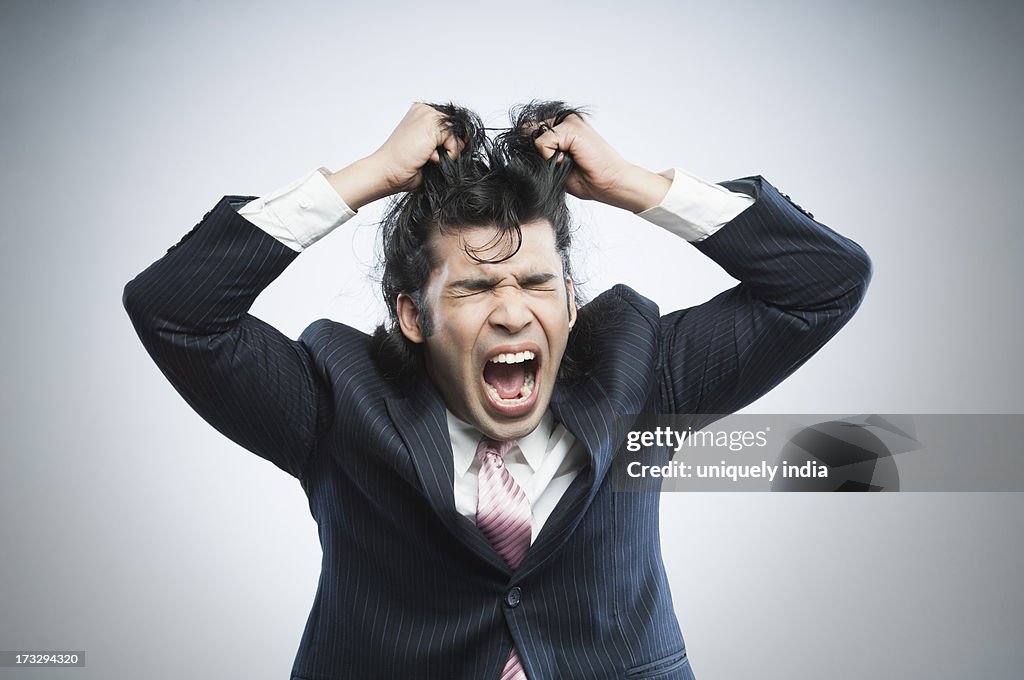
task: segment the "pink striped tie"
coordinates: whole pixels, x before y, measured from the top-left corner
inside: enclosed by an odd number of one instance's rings
[[[498,441],[483,437],[478,445],[476,454],[482,462],[478,483],[477,525],[510,567],[516,570],[530,545],[531,533],[531,512],[528,500],[505,466],[503,456],[516,445],[516,440]],[[513,646],[499,680],[528,680],[517,652]]]

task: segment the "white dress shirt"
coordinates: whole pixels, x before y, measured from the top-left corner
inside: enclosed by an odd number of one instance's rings
[[[237,210],[240,215],[290,248],[300,252],[355,215],[327,180],[330,170],[320,167],[280,189],[248,203]],[[506,466],[529,500],[532,514],[531,544],[569,485],[586,464],[587,456],[582,444],[555,419],[549,409],[536,429],[518,441],[505,457]],[[660,204],[637,215],[691,242],[704,240],[735,217],[753,202],[752,198],[706,181],[678,168],[658,173],[671,180],[671,185]],[[460,513],[475,522],[480,461],[474,454],[482,433],[447,411],[448,430],[453,449],[455,506]]]
[[[526,495],[531,509],[531,543],[535,540],[540,530],[563,494],[586,463],[587,455],[581,443],[562,425],[555,421],[549,409],[535,430],[521,439],[503,458],[505,465]],[[481,462],[475,453],[482,434],[447,410],[448,425],[454,458],[454,488],[456,509],[462,514],[475,522],[477,503],[478,478]]]

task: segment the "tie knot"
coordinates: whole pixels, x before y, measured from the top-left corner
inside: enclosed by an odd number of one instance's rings
[[[503,460],[504,456],[516,445],[517,441],[516,439],[502,441],[494,440],[484,436],[478,444],[476,455],[482,462],[488,453],[493,453]]]

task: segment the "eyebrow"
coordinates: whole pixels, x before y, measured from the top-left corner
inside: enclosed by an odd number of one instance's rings
[[[447,289],[458,288],[470,291],[484,291],[494,288],[501,282],[502,278],[495,277],[493,278],[469,278],[457,280],[448,284]],[[516,276],[519,285],[525,287],[535,286],[547,283],[558,278],[554,273],[538,273],[528,275],[521,278]]]

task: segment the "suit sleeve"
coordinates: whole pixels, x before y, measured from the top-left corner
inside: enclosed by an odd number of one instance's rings
[[[254,197],[225,196],[200,222],[162,257],[125,285],[123,303],[146,350],[173,386],[197,413],[227,437],[299,479],[315,452],[317,436],[327,424],[330,411],[329,392],[316,375],[309,349],[302,341],[294,341],[248,312],[255,298],[300,254],[247,221],[235,209]]]
[[[760,176],[723,184],[754,196],[754,203],[718,231],[693,245],[721,266],[741,283],[703,304],[661,316],[661,411],[682,414],[730,414],[761,397],[804,363],[850,320],[862,301],[872,274],[871,259],[858,244],[821,224]],[[703,427],[716,418],[698,419]]]

